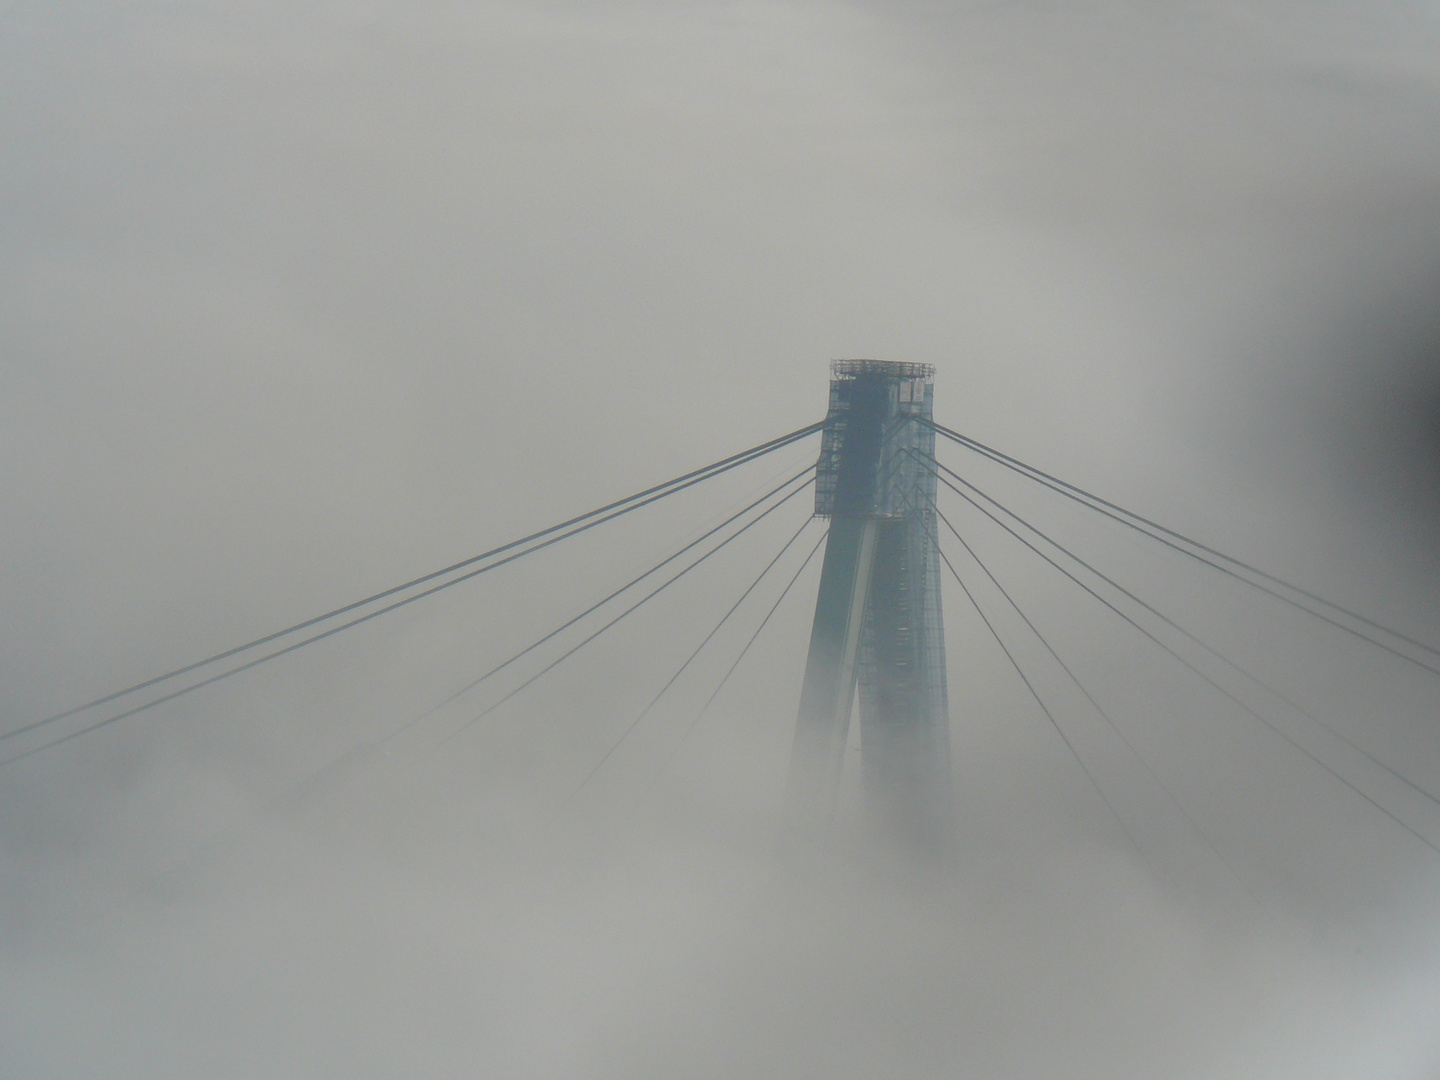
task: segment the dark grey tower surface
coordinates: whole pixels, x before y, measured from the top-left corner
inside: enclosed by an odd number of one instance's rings
[[[857,685],[861,711],[861,745],[866,803],[883,828],[905,841],[930,850],[948,846],[954,825],[943,626],[935,513],[934,431],[916,418],[930,419],[933,405],[933,367],[869,359],[833,362],[829,405],[817,477],[815,514],[831,518],[792,754],[788,800],[792,821],[803,834],[823,833],[833,815]]]

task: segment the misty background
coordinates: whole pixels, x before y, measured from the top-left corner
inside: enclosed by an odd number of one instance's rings
[[[820,418],[830,358],[876,356],[936,365],[936,418],[946,424],[1430,642],[1440,638],[1440,8],[1407,2],[699,3],[50,3],[0,4],[0,717],[4,730],[371,593]],[[574,787],[805,513],[802,495],[687,587],[473,729],[434,749],[485,702],[466,699],[384,751],[359,752],[815,456],[813,442],[244,676],[0,771],[0,1074],[8,1077],[783,1076],[1427,1078],[1440,1074],[1440,857],[1161,662],[976,519],[973,542],[1185,799],[1213,849],[1077,706],[1075,734],[1147,855],[1139,859],[948,580],[946,612],[962,855],[954,877],[919,890],[856,833],[821,865],[787,874],[771,854],[814,591],[813,566],[704,723],[676,742],[744,635],[651,718],[577,797]],[[1307,705],[1433,790],[1440,779],[1435,680],[1207,578],[944,446],[939,455],[1254,663]],[[1440,813],[1348,759],[1345,772],[1437,841]]]

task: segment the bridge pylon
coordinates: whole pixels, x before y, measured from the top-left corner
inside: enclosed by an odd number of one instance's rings
[[[923,421],[932,417],[934,368],[928,365],[874,360],[833,361],[829,405],[817,475],[815,513],[830,520],[790,765],[788,811],[793,827],[804,837],[825,834],[834,816],[857,689],[864,793],[868,813],[889,837],[926,850],[947,850],[953,837],[954,818],[944,637],[935,511],[934,430]]]

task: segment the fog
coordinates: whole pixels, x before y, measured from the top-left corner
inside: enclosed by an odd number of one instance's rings
[[[1428,641],[1440,642],[1440,7],[1416,2],[649,3],[209,2],[185,5],[21,0],[0,11],[0,732],[439,567],[821,418],[829,358],[875,356],[935,364],[937,420]],[[804,496],[533,688],[463,731],[500,687],[429,707],[815,457],[810,442],[242,676],[0,769],[0,1074],[9,1077],[1436,1077],[1440,1066],[1440,855],[1129,632],[956,501],[953,518],[1155,769],[1140,768],[989,591],[978,590],[1114,803],[1107,810],[951,581],[945,588],[960,843],[953,867],[924,873],[870,839],[850,760],[835,842],[796,861],[775,840],[816,576],[812,566],[710,713],[684,733],[764,608],[747,609],[588,783],[580,782],[805,514]],[[950,446],[940,457],[1270,679],[1275,687],[1432,792],[1440,788],[1436,678],[1159,551]],[[1440,809],[1261,695],[1267,715],[1436,845]]]

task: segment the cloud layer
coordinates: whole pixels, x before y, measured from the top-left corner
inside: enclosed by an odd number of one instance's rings
[[[1428,638],[1440,639],[1436,578],[1440,48],[1433,11],[1402,2],[728,4],[12,3],[0,39],[0,705],[5,729],[448,562],[819,417],[828,357],[875,355],[936,363],[939,419]],[[1081,709],[1073,731],[1147,855],[1140,860],[953,590],[947,597],[963,836],[959,870],[922,886],[857,835],[799,879],[770,850],[809,613],[790,602],[735,689],[660,769],[723,664],[716,658],[575,801],[573,787],[800,517],[778,521],[677,601],[438,755],[427,747],[482,703],[466,700],[390,754],[353,754],[656,557],[769,475],[764,469],[579,545],[0,774],[0,1072],[15,1076],[1106,1076],[1432,1076],[1437,1065],[1437,855],[1203,689],[1188,685],[975,521],[976,544],[1048,628],[1205,832]],[[1427,677],[1174,569],[996,475],[973,473],[1271,673],[1284,691],[1421,780],[1440,775]],[[1433,838],[1440,813],[1329,743],[1340,768]]]

